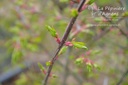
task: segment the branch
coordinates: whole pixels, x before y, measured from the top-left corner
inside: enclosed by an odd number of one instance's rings
[[[17,7],[16,5],[15,10],[17,13],[17,17],[18,17],[25,28],[28,29],[30,28],[30,26],[26,21],[26,19],[24,15],[21,11],[21,9],[18,5]]]
[[[117,30],[118,28],[119,30],[122,34],[128,38],[128,36],[127,32],[123,31],[123,29],[122,29],[117,26],[116,25]],[[104,15],[101,16],[108,20],[108,22],[112,23],[110,24],[116,24],[112,22],[109,18]],[[121,18],[115,23],[118,23],[123,19],[125,18]]]
[[[56,60],[56,58],[58,54],[63,46],[68,37],[71,30],[73,26],[73,25],[75,22],[78,16],[78,15],[74,17],[72,17],[72,18],[68,25],[64,34],[61,42],[54,55],[54,56],[51,61],[51,65],[49,67],[47,71],[46,77],[45,77],[43,85],[47,85],[47,82],[50,74],[53,66]],[[84,4],[86,0],[82,0],[79,5],[77,11],[80,12],[82,7]]]
[[[111,27],[106,28],[102,33],[98,35],[93,38],[94,41],[98,40],[110,31],[110,28],[114,26],[109,26]],[[117,24],[125,18],[121,18],[114,24]],[[126,33],[123,32],[125,31],[121,32],[121,33],[127,37]],[[116,26],[119,30],[120,28]],[[120,31],[121,31],[121,30],[120,29]]]
[[[128,73],[128,68],[125,73],[124,73],[119,81],[116,85],[121,85],[121,84],[127,75]]]
[[[81,76],[76,74],[75,72],[71,71],[72,70],[68,68],[66,69],[70,72],[68,73],[71,74],[76,80],[77,81],[79,82],[77,83],[81,85],[82,83],[83,81],[84,83],[84,80]],[[48,53],[48,50],[45,46],[41,45],[44,49],[46,53],[50,56],[52,56],[52,54]],[[59,63],[57,64],[60,65],[61,67],[65,67],[65,65],[63,65],[59,60],[55,62]]]
[[[108,28],[99,35],[95,37],[94,36],[94,40],[98,40],[99,39],[107,33],[109,32],[111,27],[114,27],[112,26],[111,26]],[[119,19],[116,23],[112,22],[109,18],[104,15],[101,16],[104,17],[109,23],[113,24],[117,24],[124,19],[124,17]],[[128,38],[128,36],[127,32],[126,32],[117,26],[114,26],[119,29],[119,30],[124,36]],[[97,11],[102,12],[100,10]]]

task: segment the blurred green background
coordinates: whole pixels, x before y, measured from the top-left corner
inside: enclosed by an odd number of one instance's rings
[[[58,45],[53,37],[51,37],[45,26],[49,25],[55,28],[60,38],[63,36],[66,27],[70,20],[71,16],[71,9],[77,7],[79,3],[72,3],[71,0],[0,0],[0,85],[41,85],[45,76],[40,70],[37,64],[39,62],[46,68],[45,62],[49,61],[52,57]],[[127,20],[128,12],[127,13],[128,7],[127,8],[128,0],[96,0],[93,6],[102,7],[108,6],[115,7],[125,7],[125,10],[119,11],[118,10],[119,16],[114,17],[110,16],[114,23],[119,24],[119,27],[109,26],[113,23],[105,22],[102,20],[105,19],[101,16],[92,17],[92,10],[86,9],[80,14],[76,22],[73,27],[69,40],[75,39],[77,41],[84,42],[88,48],[88,50],[76,49],[69,47],[65,53],[61,55],[55,64],[52,71],[57,77],[49,79],[49,85],[128,85],[128,75],[127,77],[128,69],[128,30],[127,26],[128,24]],[[75,59],[84,55],[85,58],[88,58],[97,64],[101,68],[100,70],[94,69],[90,72],[87,71],[86,66],[79,67],[74,63]],[[107,26],[89,26],[94,24],[100,25],[105,24],[110,24]],[[122,79],[121,84],[118,84],[121,79]],[[122,29],[127,35],[123,34]],[[78,33],[74,35],[73,32],[78,32]],[[121,22],[117,23],[118,19]],[[82,29],[79,33],[78,30]],[[101,11],[109,12],[105,10]],[[106,31],[107,28],[110,31]],[[100,37],[99,35],[103,33]],[[121,78],[123,75],[123,79]]]

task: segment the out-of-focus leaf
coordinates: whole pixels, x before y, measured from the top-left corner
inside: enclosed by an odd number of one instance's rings
[[[21,60],[21,58],[23,55],[21,51],[17,50],[14,49],[14,50],[12,54],[12,63],[16,63],[17,62],[20,60]]]
[[[51,65],[51,61],[47,61],[49,62],[46,62],[46,66],[50,66]]]
[[[10,27],[10,32],[15,33],[16,33],[16,34],[20,32],[20,28],[16,26],[11,28]]]
[[[93,64],[94,68],[96,68],[98,70],[102,69],[96,64]]]
[[[70,1],[68,0],[58,0],[63,3]]]
[[[102,20],[102,18],[98,17],[99,18],[95,18],[93,19],[97,22],[101,22]]]
[[[42,69],[42,71],[46,69],[41,65],[43,64],[39,63],[38,64],[38,65],[41,71]]]
[[[15,85],[26,85],[27,81],[28,83],[27,76],[25,74],[21,74],[19,77],[19,79],[15,81]]]
[[[35,44],[28,43],[27,46],[28,49],[34,52],[38,50],[38,46]]]
[[[89,72],[93,71],[92,70],[92,65],[93,64],[90,63],[86,64],[86,67]]]
[[[37,43],[41,42],[41,37],[37,37],[35,38],[34,39],[33,37],[32,42]]]
[[[75,64],[79,66],[83,63],[83,58],[78,58],[75,60]]]
[[[28,41],[25,39],[21,39],[21,43],[22,47],[25,47],[23,48],[27,47]]]
[[[94,0],[87,0],[86,3],[88,5],[90,5],[96,1]]]
[[[100,53],[102,51],[98,50],[93,50],[91,53],[91,55],[95,55]]]
[[[23,0],[17,0],[16,3],[18,5],[22,5],[23,4]]]
[[[67,47],[65,46],[63,47],[62,48],[59,53],[58,55],[63,54],[67,49]]]
[[[52,75],[53,78],[57,78],[57,75],[53,74]]]
[[[128,11],[127,11],[123,13],[122,16],[124,17],[128,17]]]

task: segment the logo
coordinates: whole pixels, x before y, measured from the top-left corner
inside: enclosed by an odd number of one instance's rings
[[[120,12],[125,10],[125,7],[114,7],[110,6],[100,7],[95,7],[92,5],[91,5],[87,7],[89,8],[87,9],[91,10],[91,13],[92,17],[99,17],[104,16],[108,18],[111,18],[113,16],[118,17],[118,19],[121,14],[122,13]]]

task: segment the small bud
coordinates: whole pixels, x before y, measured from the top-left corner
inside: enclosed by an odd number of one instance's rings
[[[53,62],[50,61],[46,62],[46,66],[50,66],[52,63]]]
[[[77,9],[72,9],[71,12],[71,16],[74,17],[78,16],[78,12]]]
[[[84,62],[87,64],[93,64],[93,63],[90,59],[86,58],[84,58]]]
[[[66,46],[73,46],[73,44],[72,43],[68,41],[68,42],[65,43]]]
[[[53,78],[57,78],[57,75],[53,74],[52,76]]]
[[[87,4],[84,4],[81,9],[81,11],[85,10],[88,6]]]
[[[44,70],[42,70],[43,74],[47,75],[45,74],[48,73]]]
[[[86,55],[89,56],[91,54],[91,50],[90,50],[86,52]]]
[[[81,58],[77,58],[75,61],[75,62],[78,66],[83,64],[83,59],[85,58],[79,57]]]
[[[55,38],[57,43],[60,44],[61,42],[60,38],[58,37]]]

